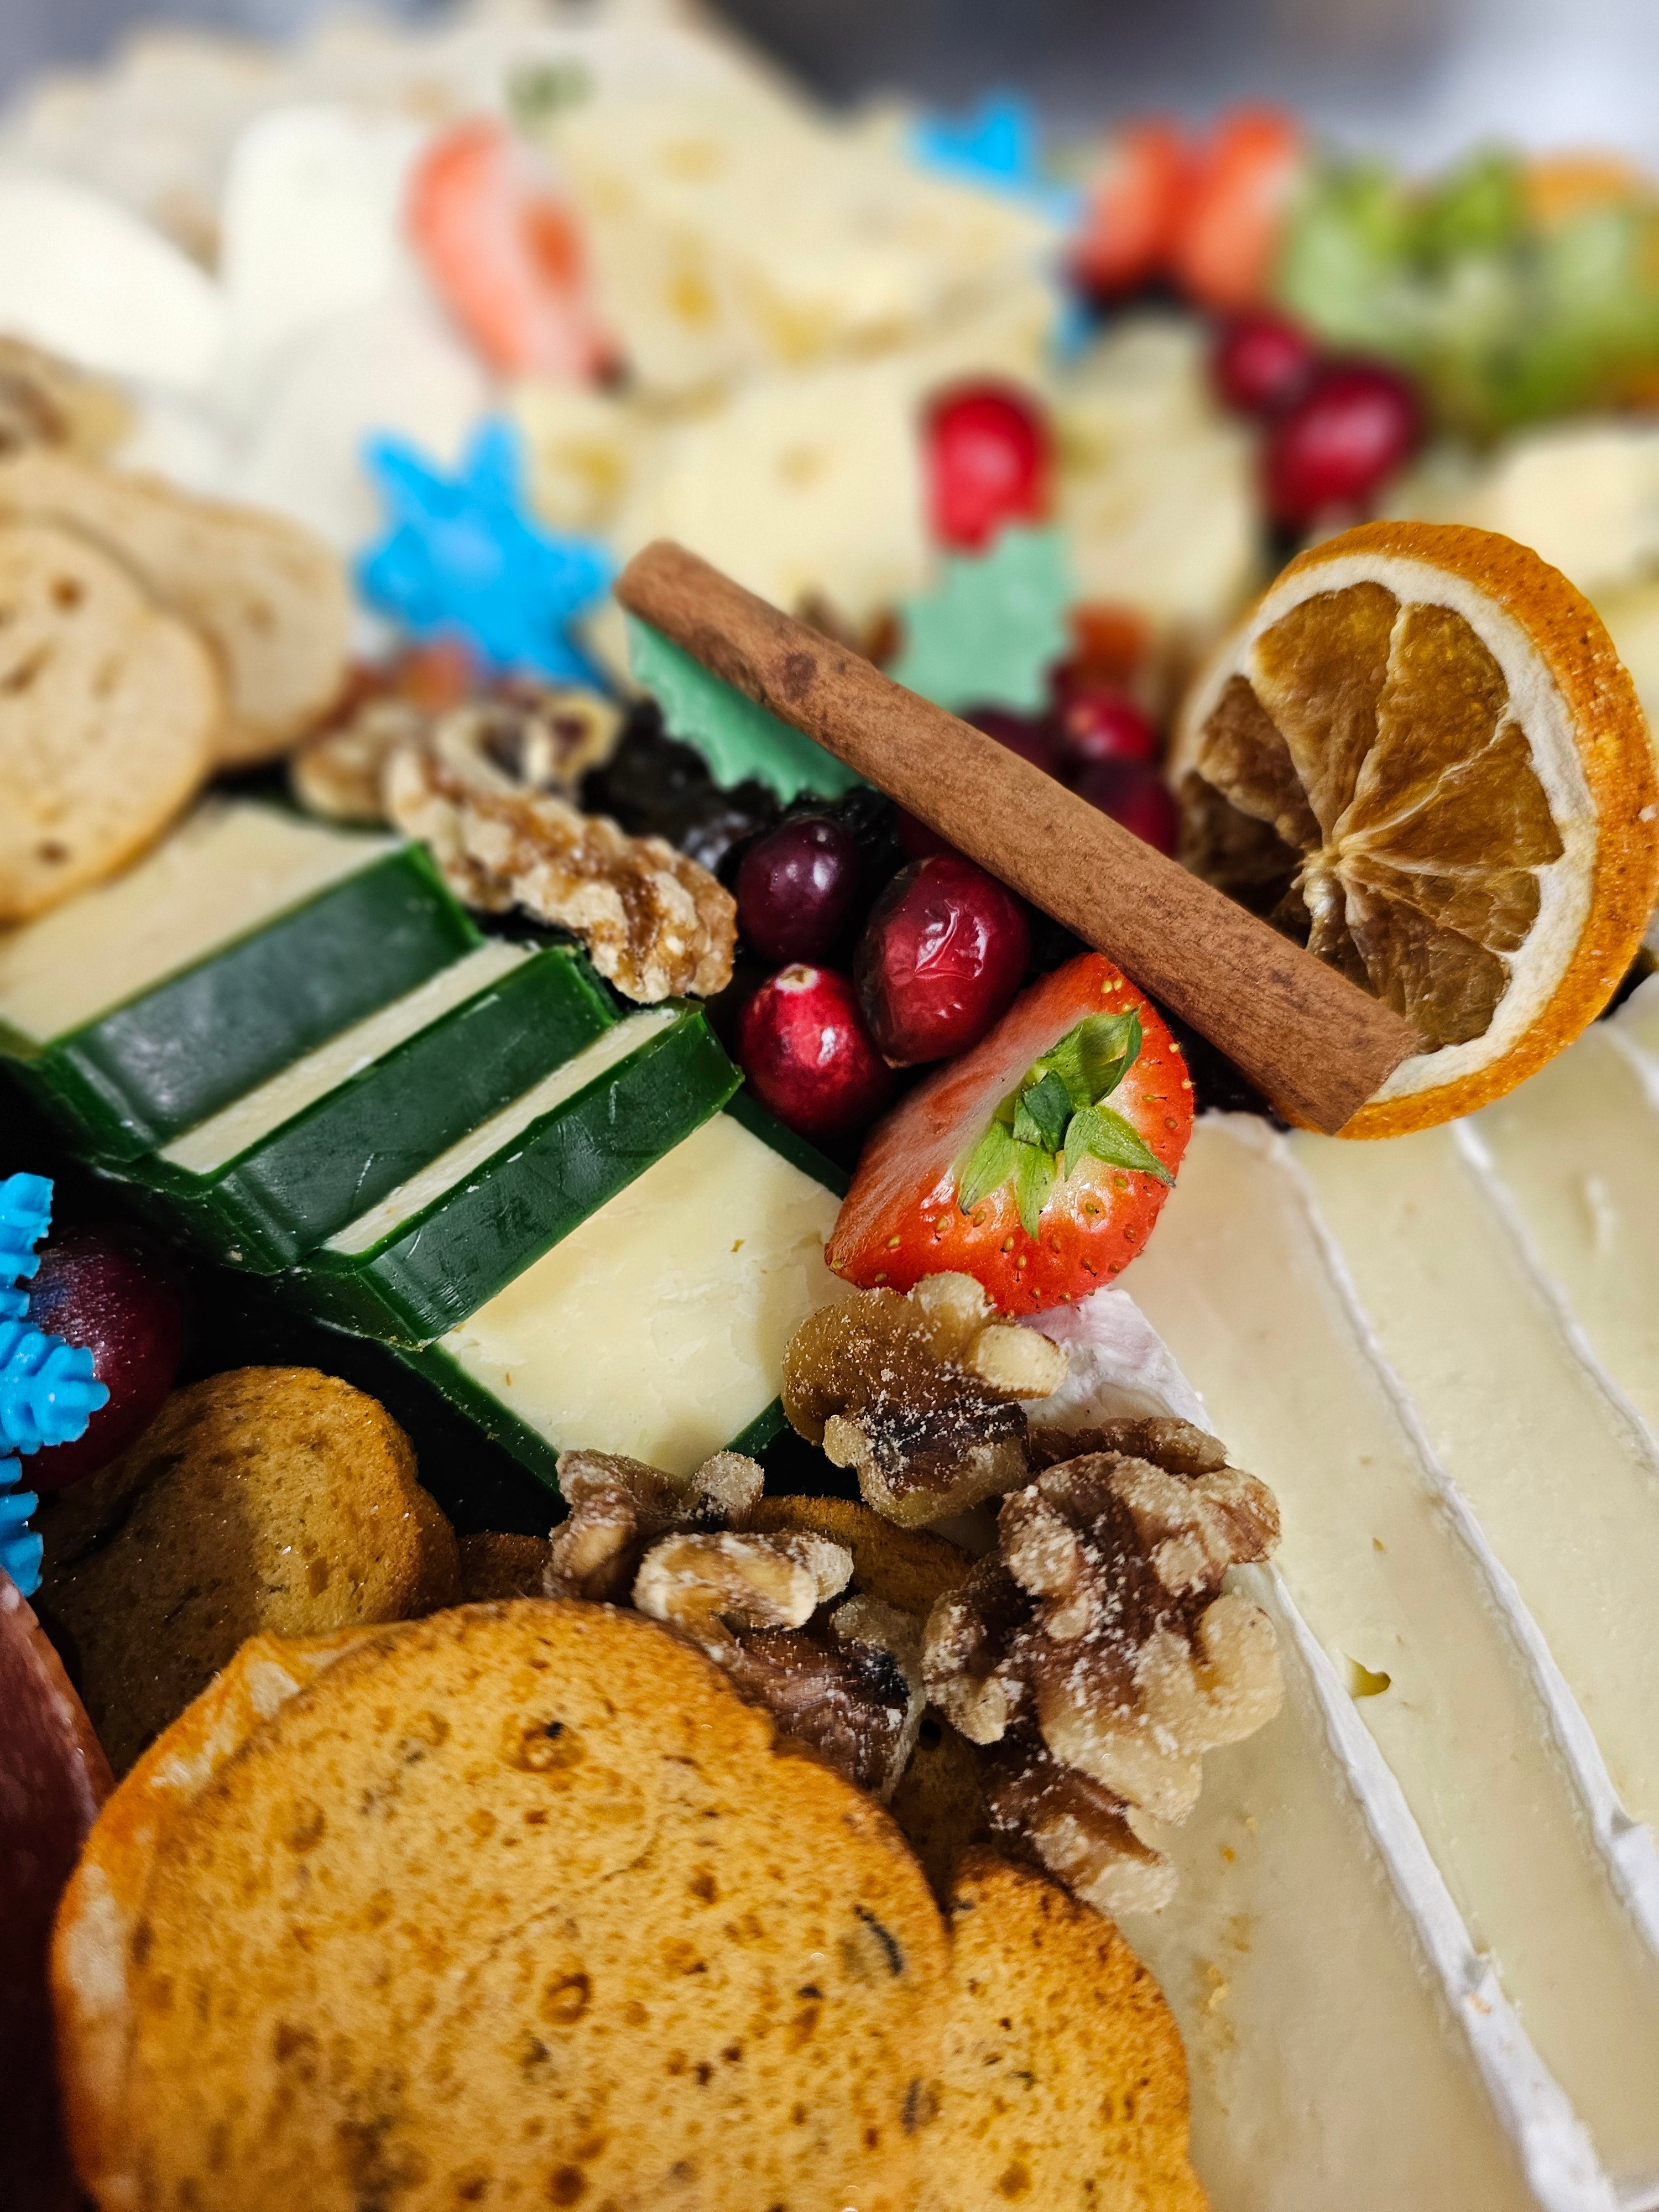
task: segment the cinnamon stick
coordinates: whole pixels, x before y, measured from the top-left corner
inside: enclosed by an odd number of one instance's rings
[[[1289,1119],[1332,1133],[1339,1130],[1419,1045],[1405,1019],[991,738],[890,680],[860,655],[784,615],[675,543],[659,539],[633,557],[615,586],[620,602],[735,688],[821,744],[939,835],[1113,961],[1229,1056]]]

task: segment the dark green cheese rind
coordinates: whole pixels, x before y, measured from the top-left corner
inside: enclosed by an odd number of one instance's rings
[[[512,1139],[499,1153],[366,1254],[349,1254],[322,1247],[285,1279],[295,1297],[320,1320],[390,1343],[416,1348],[453,1328],[719,1109],[741,1081],[700,1012],[687,1010],[676,1023]]]
[[[96,1158],[127,1161],[169,1142],[337,1034],[409,992],[483,940],[421,848],[405,847],[341,881],[204,960],[94,1020],[15,1059],[19,1077],[76,1145]]]
[[[580,957],[562,946],[544,950],[385,1054],[211,1175],[196,1175],[161,1158],[146,1158],[130,1170],[132,1178],[168,1201],[174,1218],[217,1258],[264,1273],[288,1268],[587,1045],[617,1019],[612,1003]]]

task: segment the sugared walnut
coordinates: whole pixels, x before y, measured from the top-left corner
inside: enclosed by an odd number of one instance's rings
[[[1174,1895],[1177,1876],[1168,1858],[1145,1843],[1130,1827],[1122,1800],[1084,1773],[1055,1759],[1033,1725],[1012,1729],[988,1753],[985,1771],[986,1800],[992,1832],[1018,1855],[1030,1854],[1084,1902],[1109,1916],[1162,1909]]]
[[[429,746],[411,745],[395,753],[385,771],[386,809],[397,827],[428,845],[450,886],[465,902],[489,912],[517,906],[581,938],[596,968],[627,997],[643,1004],[680,994],[714,995],[729,982],[736,933],[735,902],[708,871],[656,837],[631,838],[603,817],[586,816],[554,793],[501,787]]]
[[[399,749],[423,741],[430,726],[430,715],[412,701],[392,694],[363,698],[344,720],[309,740],[293,756],[289,774],[295,795],[307,811],[329,820],[366,824],[382,823],[387,818],[382,783],[388,762]]]
[[[763,1493],[763,1473],[755,1462],[732,1452],[718,1453],[688,1478],[677,1478],[625,1455],[574,1449],[561,1455],[556,1467],[560,1489],[570,1510],[568,1519],[553,1531],[543,1585],[546,1595],[617,1602],[627,1598],[647,1547],[669,1531],[717,1532],[741,1527]]]
[[[805,1626],[821,1603],[844,1589],[852,1573],[852,1556],[845,1547],[812,1534],[772,1535],[678,1534],[663,1538],[647,1553],[633,1585],[633,1601],[638,1610],[680,1631],[722,1666],[733,1670],[741,1661],[737,1630],[795,1629]]]
[[[1036,1332],[1001,1322],[975,1280],[963,1273],[925,1277],[908,1295],[882,1289],[860,1291],[816,1312],[798,1331],[785,1353],[782,1399],[791,1425],[837,1465],[855,1469],[866,1503],[899,1523],[912,1526],[934,1521],[1016,1486],[1029,1474],[1023,1400],[1042,1399],[1057,1389],[1066,1372],[1065,1351]]]
[[[737,1632],[734,1655],[721,1662],[741,1693],[772,1711],[782,1732],[808,1744],[848,1779],[886,1802],[902,1778],[915,1747],[926,1703],[920,1664],[921,1624],[913,1617],[866,1596],[849,1598],[824,1620],[798,1628]]]
[[[1012,1744],[999,1761],[1005,1826],[1025,1802],[1060,1803],[1046,1765],[1028,1790],[1019,1786],[1020,1742],[1091,1784],[1106,1810],[1182,1820],[1198,1796],[1202,1753],[1249,1735],[1274,1714],[1282,1693],[1273,1631],[1262,1610],[1221,1585],[1230,1566],[1264,1559],[1277,1541],[1279,1521],[1271,1493],[1255,1478],[1228,1466],[1220,1443],[1185,1423],[1145,1419],[1115,1424],[1068,1442],[1137,1447],[1091,1449],[1048,1467],[1000,1508],[997,1553],[933,1608],[923,1646],[927,1691],[962,1733],[983,1744]],[[1073,1849],[1031,1833],[1032,1848],[1059,1874],[1054,1852]],[[1048,1432],[1034,1440],[1034,1456],[1045,1457],[1055,1443]],[[1071,1793],[1067,1819],[1097,1797]]]

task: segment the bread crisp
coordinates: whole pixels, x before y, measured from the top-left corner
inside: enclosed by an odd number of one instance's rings
[[[862,1503],[832,1498],[779,1496],[762,1498],[748,1525],[763,1533],[813,1532],[844,1546],[854,1553],[854,1571],[849,1589],[906,1611],[924,1623],[934,1601],[962,1580],[973,1565],[968,1554],[942,1537],[925,1530],[899,1527]],[[980,1776],[981,1752],[933,1712],[923,1719],[915,1750],[887,1808],[918,1857],[941,1902],[946,1897],[963,1851],[988,1838],[989,1830]]]
[[[110,873],[148,845],[190,799],[210,769],[222,715],[221,689],[213,659],[193,630],[158,607],[125,568],[70,531],[31,524],[0,525],[0,923],[22,921]]]
[[[952,1992],[939,2112],[928,2136],[927,2179],[921,2212],[1004,2212],[1012,2204],[1036,2212],[1203,2212],[1206,2199],[1188,2160],[1188,2098],[1186,2063],[1178,2031],[1155,1982],[1115,1928],[1041,1875],[978,1850],[963,1863],[947,1905],[952,1946]]]
[[[123,1773],[253,1632],[298,1637],[405,1619],[453,1601],[459,1585],[456,1544],[447,1518],[419,1483],[409,1439],[378,1402],[337,1378],[308,1369],[248,1368],[214,1376],[173,1395],[151,1427],[99,1481],[103,1518],[94,1527],[70,1491],[64,1516],[43,1513],[43,1596],[75,1638],[82,1661],[83,1699],[117,1774]]]
[[[550,1552],[547,1539],[520,1534],[491,1532],[469,1534],[459,1539],[460,1601],[473,1602],[542,1595],[543,1578]]]
[[[221,659],[228,707],[216,750],[220,766],[242,766],[277,757],[300,738],[334,701],[345,676],[351,602],[343,566],[331,549],[297,524],[273,513],[193,496],[156,477],[101,469],[64,452],[36,447],[0,459],[0,517],[50,521],[73,528],[120,557],[155,597],[204,633]]]
[[[134,2021],[121,2166],[134,2196],[101,2190],[100,2206],[259,2205],[264,2212],[416,2212],[472,2203],[687,2207],[687,2212],[897,2212],[917,2203],[950,1979],[944,1929],[919,1870],[882,1810],[813,1759],[775,1754],[772,1727],[701,1655],[632,1613],[533,1599],[460,1608],[366,1638],[274,1711],[194,1801],[171,1812],[155,1844],[141,1921],[129,1950]],[[71,2079],[83,2063],[70,2016],[63,2060]]]

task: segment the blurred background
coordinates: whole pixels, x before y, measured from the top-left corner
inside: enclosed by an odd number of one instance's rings
[[[1588,141],[1659,159],[1659,7],[1646,0],[724,0],[722,13],[813,85],[839,100],[890,88],[936,100],[960,100],[993,81],[1019,87],[1059,125],[1104,120],[1150,104],[1201,113],[1224,100],[1266,94],[1296,104],[1320,130],[1353,143],[1382,145],[1413,161],[1437,161],[1486,133],[1537,147]],[[321,10],[307,0],[0,0],[0,95],[45,66],[96,60],[134,20],[158,17],[267,38],[301,29]],[[391,0],[386,12],[413,18],[430,11],[417,0]]]

